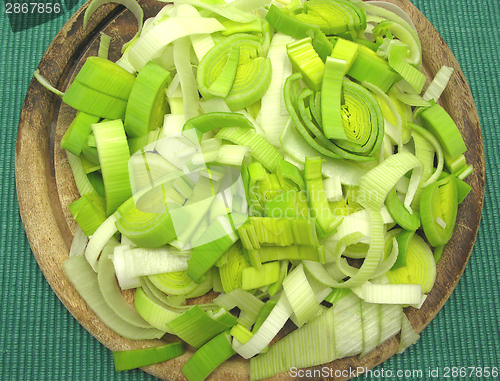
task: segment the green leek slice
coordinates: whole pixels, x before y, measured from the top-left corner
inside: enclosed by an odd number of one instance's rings
[[[396,187],[394,187],[387,196],[386,201],[386,205],[389,212],[396,223],[404,229],[409,231],[413,231],[417,230],[420,226],[420,214],[414,210],[412,214],[407,210],[397,195]]]
[[[342,82],[347,66],[347,62],[343,59],[327,57],[323,77],[323,81],[321,95],[321,102],[322,106],[321,111],[321,117],[323,130],[327,139],[348,139],[344,130],[344,126],[342,120],[341,106],[342,86]]]
[[[334,233],[336,228],[342,223],[342,219],[333,215],[326,199],[323,184],[321,169],[322,163],[320,158],[311,158],[307,157],[305,163],[305,173],[306,183],[308,188],[309,204],[313,218],[316,218],[316,224],[318,228],[318,234],[323,238]]]
[[[134,84],[136,77],[111,61],[97,57],[88,57],[83,66],[75,77],[75,80],[93,89],[110,96],[126,100],[128,100],[129,96]]]
[[[165,94],[165,90],[170,82],[170,73],[151,61],[141,69],[133,86],[130,95],[125,116],[125,128],[128,135],[134,137],[139,137],[157,128],[162,124],[164,116],[168,110],[167,100]]]
[[[278,31],[288,35],[297,39],[300,39],[308,37],[308,32],[319,27],[311,23],[308,23],[302,20],[297,19],[286,13],[281,11],[276,5],[272,4],[269,9],[269,11],[266,16],[266,20]]]
[[[225,293],[228,293],[241,287],[242,277],[242,271],[245,267],[249,267],[242,252],[241,245],[235,244],[226,251],[221,259],[224,259],[222,266],[219,266],[219,271],[222,287]]]
[[[222,332],[197,350],[193,356],[185,363],[181,371],[187,379],[189,381],[202,381],[221,364],[235,354],[230,342],[229,341],[229,334],[226,332]]]
[[[256,289],[268,285],[275,283],[279,280],[280,269],[280,265],[278,261],[274,261],[262,265],[260,269],[257,269],[253,267],[247,267],[242,270],[242,289],[246,291]]]
[[[165,293],[171,295],[185,295],[190,293],[196,289],[199,285],[193,282],[188,276],[186,271],[176,271],[178,272],[173,272],[151,275],[148,276],[149,280],[159,289]]]
[[[196,80],[191,63],[191,40],[187,37],[182,37],[174,42],[173,53],[174,66],[177,72],[176,76],[179,78],[180,89],[182,94],[183,112],[185,119],[187,120],[198,115],[199,95],[197,88]]]
[[[458,194],[455,176],[449,176],[426,187],[422,195],[420,209],[422,224],[426,237],[431,245],[435,247],[446,244],[452,237],[456,221],[458,209]],[[438,220],[444,221],[440,224]]]
[[[448,113],[442,106],[436,104],[422,111],[420,116],[422,120],[422,126],[431,132],[438,140],[445,153],[453,160],[457,158],[467,150],[463,139],[458,128],[453,120]]]
[[[202,115],[197,116],[191,119],[187,120],[183,127],[183,131],[187,131],[194,129],[199,142],[201,142],[203,134],[218,128],[230,127],[247,128],[253,129],[253,126],[246,116],[238,113],[224,112],[209,112]]]
[[[434,284],[436,276],[436,265],[433,254],[427,243],[418,235],[414,234],[409,244],[407,255],[407,265],[399,268],[395,270],[391,270],[386,273],[387,277],[392,284],[416,284],[420,285],[422,294],[428,293]]]
[[[82,148],[88,136],[92,131],[91,124],[98,123],[100,118],[96,116],[84,113],[79,111],[71,123],[61,140],[61,147],[77,156],[80,155]]]
[[[220,309],[218,312],[210,314],[204,311],[197,305],[184,312],[178,317],[166,324],[173,333],[186,342],[196,348],[200,348],[204,344],[220,333],[230,328],[236,324],[236,318],[230,314],[224,309]]]
[[[312,91],[316,92],[320,91],[323,80],[323,74],[325,67],[325,65],[312,46],[312,39],[310,37],[287,44],[287,51],[288,57],[294,69],[302,74],[302,78],[307,85]]]
[[[167,361],[174,358],[182,355],[185,351],[183,347],[182,342],[178,341],[173,343],[152,347],[133,350],[121,351],[113,351],[113,356],[116,372],[123,371],[142,367]]]
[[[239,59],[237,71],[231,89],[225,99],[227,104],[232,111],[245,108],[260,100],[267,90],[271,81],[271,60],[262,56],[262,47],[257,36],[245,34],[237,34],[231,36],[215,45],[203,58],[198,67],[197,74],[197,80],[199,91],[205,99],[209,99],[213,97],[209,89],[212,84],[218,79],[228,60],[230,52],[233,46],[239,46]],[[253,79],[258,78],[257,82]]]
[[[182,310],[176,310],[162,303],[153,295],[148,295],[142,287],[136,288],[135,299],[135,307],[144,320],[145,320],[154,327],[165,332],[172,333],[168,326],[168,323],[182,315]]]
[[[424,74],[409,64],[405,61],[406,55],[408,48],[404,46],[393,45],[390,50],[388,63],[397,72],[412,86],[416,93],[420,94],[422,90],[425,83],[426,78]]]
[[[66,151],[66,155],[71,168],[76,185],[80,195],[85,195],[89,193],[97,194],[97,193],[86,174],[80,157],[75,155],[68,151]]]
[[[103,297],[98,285],[97,276],[89,264],[83,256],[75,256],[63,263],[64,272],[71,282],[88,305],[104,323],[107,326],[115,332],[124,337],[135,340],[144,339],[156,339],[162,337],[165,332],[154,328],[141,328],[130,324],[119,317],[108,305]]]
[[[238,319],[238,323],[248,328],[255,323],[265,304],[255,296],[250,293],[239,288],[238,288],[226,294],[219,295],[214,301],[217,305],[228,310],[238,307],[241,312]]]
[[[124,128],[120,119],[115,121],[103,122],[91,125],[96,141],[97,149],[99,156],[106,194],[106,211],[108,216],[112,214],[118,207],[131,196],[131,191],[128,173],[128,161],[130,156]]]
[[[88,193],[72,203],[68,205],[68,207],[73,217],[87,237],[89,237],[94,234],[98,227],[106,220],[105,201],[103,198],[92,193]]]
[[[377,54],[367,47],[360,45],[358,48],[358,54],[347,74],[349,76],[361,83],[365,81],[374,85],[381,89],[385,94],[401,77],[398,73],[393,70],[385,60],[377,56]]]
[[[194,247],[191,257],[188,262],[187,274],[196,283],[200,282],[203,276],[217,261],[237,240],[237,236],[233,229],[227,216],[220,216],[214,223],[210,225],[197,242],[197,246]]]
[[[100,92],[77,81],[74,80],[62,98],[65,103],[74,108],[85,113],[109,119],[123,119],[127,105],[127,100],[111,96]]]
[[[385,35],[389,33],[397,38],[408,47],[409,53],[408,57],[405,59],[408,64],[419,65],[422,59],[422,53],[419,38],[411,27],[408,29],[398,22],[391,20],[386,20],[379,23],[372,31],[375,37]]]
[[[228,58],[225,65],[217,79],[209,86],[208,91],[210,94],[224,98],[227,97],[233,85],[237,72],[240,53],[238,46],[232,46],[228,55]]]
[[[297,129],[291,119],[287,124],[280,138],[280,141],[283,148],[292,158],[300,163],[305,163],[306,157],[313,157],[320,156],[324,161],[322,167],[323,175],[327,177],[338,175],[343,184],[348,184],[355,185],[359,184],[360,179],[368,170],[364,169],[344,160],[339,160],[323,155],[317,155],[320,153],[309,144],[309,143]]]
[[[217,139],[223,139],[228,140],[235,144],[250,147],[251,151],[253,157],[260,162],[269,170],[274,173],[276,170],[279,160],[283,159],[283,157],[276,148],[271,145],[265,138],[255,132],[255,130],[246,128],[242,129],[235,127],[225,127],[220,130],[216,136]]]

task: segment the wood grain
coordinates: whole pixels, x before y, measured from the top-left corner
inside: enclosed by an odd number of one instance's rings
[[[76,111],[61,103],[60,99],[32,80],[21,112],[16,149],[16,183],[21,215],[33,253],[46,279],[65,306],[88,331],[111,350],[124,350],[156,345],[157,341],[133,341],[125,339],[108,329],[87,306],[65,276],[61,265],[67,258],[76,225],[66,206],[79,196],[64,152],[60,147],[60,140]],[[468,149],[466,154],[467,162],[474,165],[474,173],[466,179],[472,187],[472,191],[460,206],[457,224],[453,238],[446,248],[438,266],[435,286],[420,311],[409,307],[406,312],[414,328],[419,332],[425,328],[443,306],[455,287],[463,272],[475,241],[483,205],[485,175],[483,146],[479,120],[472,95],[464,75],[451,51],[430,22],[407,0],[387,0],[403,8],[414,22],[422,42],[424,71],[430,79],[442,65],[452,66],[455,72],[440,101],[459,126]],[[113,38],[109,58],[115,60],[119,58],[121,45],[136,33],[136,22],[131,13],[116,5],[104,5],[94,14],[86,30],[81,30],[85,5],[64,26],[52,42],[39,65],[40,73],[59,89],[66,89],[86,57],[97,53],[99,32],[103,31]],[[399,339],[393,338],[360,361],[354,357],[338,360],[326,366],[339,371],[360,367],[372,368],[392,356],[397,349]],[[249,378],[249,362],[235,356],[220,367],[209,378],[213,380],[245,380]],[[142,368],[147,372],[164,380],[182,380],[181,368],[194,351],[189,347],[186,354],[167,363]],[[165,4],[150,0],[140,0],[146,18],[154,15]],[[272,380],[291,380],[290,374],[280,374]],[[285,334],[292,329],[292,324],[285,326],[280,335]],[[311,378],[317,380],[339,380],[348,378]],[[161,342],[171,341],[173,337],[166,335]]]

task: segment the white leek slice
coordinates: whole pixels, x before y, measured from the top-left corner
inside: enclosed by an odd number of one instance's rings
[[[119,317],[108,305],[104,299],[98,285],[97,276],[83,256],[77,256],[67,260],[63,264],[65,274],[88,305],[102,321],[108,327],[118,334],[124,337],[135,340],[142,339],[157,339],[163,336],[165,331],[153,328],[149,329],[137,327],[128,323]]]
[[[171,248],[168,246],[157,248],[136,248],[125,250],[120,253],[114,253],[113,258],[115,265],[116,274],[118,279],[125,278],[133,278],[148,275],[182,271],[187,271],[187,257],[178,255],[170,254]]]
[[[423,96],[423,100],[429,101],[432,99],[437,102],[447,85],[449,81],[454,70],[452,67],[442,66],[435,76],[432,82],[430,83]]]
[[[379,165],[371,170],[364,176],[360,179],[360,193],[364,196],[360,203],[367,208],[376,210],[380,210],[389,192],[396,184],[408,171],[413,170],[410,180],[410,185],[404,203],[406,208],[411,212],[410,204],[417,189],[422,173],[423,169],[422,165],[415,156],[408,152],[400,152],[391,156]]]
[[[253,21],[258,17],[253,14],[248,12],[245,12],[229,4],[210,4],[206,2],[198,0],[176,0],[175,3],[178,4],[188,4],[200,8],[208,10],[230,20],[241,23],[247,23]]]
[[[299,368],[314,366],[331,362],[337,358],[335,351],[335,339],[333,330],[334,324],[334,309],[321,306],[321,311],[316,317],[300,328],[292,332],[271,346],[267,353],[258,355],[250,360],[250,378],[252,381],[267,378],[277,374],[287,372],[294,367]]]
[[[116,240],[115,243],[109,244],[103,249],[103,253],[98,263],[98,269],[97,278],[99,287],[104,299],[108,305],[117,315],[130,324],[138,327],[147,328],[154,328],[142,318],[134,307],[126,301],[122,294],[116,278],[113,263],[109,257],[109,254],[113,253],[114,245],[119,244]]]
[[[362,320],[363,336],[363,349],[360,355],[362,357],[373,351],[379,344],[380,340],[380,305],[378,304],[368,303],[364,301],[361,301]]]
[[[227,3],[231,3],[231,6],[241,11],[250,13],[264,7],[268,6],[273,2],[270,0],[235,0],[233,1],[226,1]]]
[[[213,18],[179,17],[172,17],[162,21],[156,25],[148,32],[136,41],[134,45],[130,48],[129,55],[129,61],[135,69],[139,71],[147,62],[158,55],[163,48],[172,42],[180,38],[192,35],[212,33],[219,31],[225,30],[225,27],[217,20]]]
[[[73,238],[72,243],[70,248],[69,257],[70,258],[75,256],[84,255],[86,246],[88,242],[88,238],[79,226],[77,225],[75,233]]]
[[[350,279],[342,283],[332,277],[320,263],[306,260],[301,261],[314,278],[326,286],[338,288],[350,288],[360,286],[373,276],[384,254],[385,239],[384,226],[380,212],[371,211],[371,242],[365,259],[362,265]],[[337,251],[337,258],[335,262],[338,262],[344,250],[341,249]],[[345,250],[345,242],[338,241],[343,244]]]
[[[380,339],[379,345],[383,343],[397,334],[401,329],[401,316],[403,313],[401,305],[380,304],[380,311],[381,317],[380,322],[381,326]]]
[[[320,305],[313,290],[310,285],[305,274],[303,264],[301,263],[290,273],[286,277],[283,282],[283,288],[289,302],[294,312],[292,316],[292,320],[299,328],[318,313],[320,309]]]
[[[268,56],[271,61],[272,69],[272,74],[271,83],[261,102],[262,103],[260,112],[261,126],[265,133],[266,139],[274,146],[280,148],[279,138],[285,127],[289,117],[288,112],[283,116],[281,112],[281,106],[283,95],[283,90],[285,78],[283,76],[283,70],[285,62],[288,58],[286,45],[295,40],[292,37],[278,32],[274,35],[269,49]]]
[[[164,118],[164,122],[161,137],[166,137],[181,134],[183,126],[186,120],[184,114],[166,114]]]
[[[180,81],[180,85],[182,92],[184,115],[186,121],[198,115],[199,97],[196,78],[194,74],[190,59],[191,40],[187,37],[183,37],[174,42],[174,51],[173,49],[175,67]]]
[[[402,316],[401,337],[399,346],[398,351],[399,354],[403,353],[408,347],[417,342],[420,337],[420,335],[415,331],[407,317],[403,312]]]
[[[218,97],[214,97],[214,98],[200,102],[200,106],[204,113],[215,112],[227,112],[227,113],[231,112],[231,111],[224,99]]]
[[[338,300],[333,304],[334,314],[335,315],[334,322],[335,349],[336,355],[339,358],[347,357],[361,353],[363,349],[363,333],[361,311],[361,301],[355,294],[352,293]]]
[[[88,243],[87,247],[85,251],[85,257],[88,262],[94,271],[97,272],[97,261],[100,255],[102,250],[107,243],[117,231],[115,223],[118,219],[115,212],[107,218],[97,229],[91,237]]]
[[[367,282],[360,287],[353,290],[358,296],[367,302],[371,303],[386,304],[416,304],[420,302],[422,297],[421,286],[412,284],[388,284],[384,285],[378,284],[374,284]]]
[[[281,292],[278,302],[264,322],[251,339],[244,344],[238,346],[233,344],[233,349],[243,357],[243,358],[248,359],[259,353],[269,344],[286,322],[293,312],[293,310],[288,301],[285,294]]]
[[[336,175],[338,176],[329,177],[324,180],[323,183],[326,199],[331,202],[338,201],[342,199],[342,189],[341,185],[340,176]]]

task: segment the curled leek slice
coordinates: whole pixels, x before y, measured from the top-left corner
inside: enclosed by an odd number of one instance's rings
[[[426,237],[431,245],[435,247],[444,245],[451,239],[456,222],[458,207],[458,195],[456,182],[454,176],[451,175],[426,187],[422,195],[420,206],[422,224]]]
[[[97,277],[90,265],[83,256],[75,256],[63,263],[64,272],[79,293],[88,305],[107,326],[115,332],[124,337],[135,340],[159,338],[163,336],[165,331],[152,328],[142,328],[133,325],[120,318],[106,302],[99,288]]]
[[[260,100],[267,90],[271,82],[271,62],[268,58],[264,58],[262,48],[259,37],[247,34],[236,34],[225,39],[218,43],[206,54],[200,62],[197,71],[197,81],[200,92],[205,99],[209,99],[214,98],[213,87],[221,75],[226,75],[225,69],[230,64],[229,60],[231,51],[235,51],[233,47],[239,47],[239,57],[237,70],[230,90],[224,99],[231,110],[237,110],[245,108]]]
[[[120,4],[124,6],[131,11],[134,16],[136,17],[138,25],[138,30],[136,34],[128,44],[124,44],[122,48],[123,53],[131,41],[136,40],[141,34],[143,23],[144,14],[142,8],[139,3],[135,0],[92,0],[89,5],[85,12],[84,17],[82,29],[85,30],[92,15],[100,6],[105,4],[112,3]]]
[[[414,233],[409,245],[407,255],[407,265],[397,269],[388,271],[386,274],[391,284],[416,284],[420,285],[422,294],[428,293],[431,290],[436,278],[436,263],[432,251],[426,242],[418,235]]]

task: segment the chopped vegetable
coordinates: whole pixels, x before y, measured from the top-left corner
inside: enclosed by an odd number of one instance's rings
[[[142,23],[143,12],[134,0],[120,0],[139,21],[139,33],[123,48],[124,54],[116,64],[108,60],[109,37],[102,35],[99,57],[89,57],[65,94],[55,89],[37,73],[38,80],[78,111],[62,140],[81,197],[68,206],[79,227],[69,258],[63,265],[68,278],[99,317],[118,334],[131,339],[154,339],[170,333],[197,349],[181,370],[189,381],[203,380],[233,354],[250,360],[250,378],[257,381],[294,368],[315,366],[348,356],[368,354],[400,331],[400,352],[419,338],[401,307],[421,308],[436,279],[436,265],[453,234],[459,206],[472,188],[463,179],[474,170],[467,162],[466,146],[459,129],[444,108],[436,103],[454,71],[444,66],[421,97],[427,79],[421,70],[422,46],[414,28],[396,13],[369,3],[348,0],[272,1],[180,0],[165,6],[157,16]],[[169,345],[113,353],[117,372],[169,360],[185,352],[181,341]],[[274,339],[289,319],[299,328],[279,340]],[[86,25],[95,9],[108,0],[92,0],[83,20]],[[120,291],[135,288],[134,306],[128,303]]]

